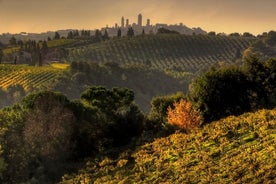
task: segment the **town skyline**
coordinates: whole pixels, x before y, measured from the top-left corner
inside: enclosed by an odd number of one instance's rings
[[[92,0],[61,0],[57,1],[51,0],[46,1],[38,0],[0,0],[0,33],[18,33],[22,32],[35,33],[39,33],[49,31],[69,29],[80,29],[93,30],[108,26],[113,27],[115,22],[118,22],[122,15],[127,19],[129,23],[134,22],[138,24],[137,20],[137,16],[140,12],[144,16],[142,24],[146,25],[146,19],[150,17],[150,21],[153,25],[161,23],[173,25],[182,23],[190,28],[199,27],[208,32],[212,31],[225,33],[240,32],[238,33],[250,32],[256,35],[265,32],[276,29],[275,19],[276,15],[274,8],[276,5],[276,1],[272,0],[266,0],[262,1],[256,0],[234,0],[230,1],[226,0],[196,0],[192,1],[184,0],[173,0],[169,1],[163,0],[153,0],[149,1],[143,0],[137,2],[124,0],[113,1],[109,0],[96,1]]]

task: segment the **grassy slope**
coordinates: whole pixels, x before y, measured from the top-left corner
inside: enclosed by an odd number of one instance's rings
[[[253,113],[247,113],[238,117],[229,117],[207,125],[201,129],[187,135],[181,133],[177,133],[165,138],[158,139],[139,148],[133,154],[121,154],[120,159],[114,160],[107,158],[100,161],[94,161],[88,162],[85,168],[80,170],[78,174],[67,175],[63,177],[63,183],[94,183],[195,183],[276,183],[276,109],[273,110],[263,110]]]

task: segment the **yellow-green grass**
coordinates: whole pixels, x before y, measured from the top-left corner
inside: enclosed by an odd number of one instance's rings
[[[176,133],[168,137],[158,139],[151,143],[146,144],[137,149],[134,153],[130,154],[124,153],[117,159],[105,158],[99,161],[91,160],[87,165],[76,174],[64,175],[62,183],[161,183],[175,184],[182,183],[256,183],[276,183],[276,109],[273,110],[263,110],[253,113],[247,113],[238,117],[232,116],[210,124],[189,134],[180,133]]]
[[[4,64],[0,65],[0,87],[5,90],[9,86],[18,84],[23,86],[23,88],[27,91],[33,89],[39,89],[41,88],[46,89],[50,89],[56,84],[58,76],[62,75],[66,70],[68,66],[65,64],[54,64],[53,66],[49,66],[37,67],[25,65],[2,65]]]
[[[69,68],[70,65],[67,63],[53,63],[50,65],[54,68],[65,70]]]
[[[76,40],[72,39],[58,39],[56,40],[51,40],[47,42],[47,46],[51,48],[52,47],[58,47],[68,45],[76,42]]]
[[[3,50],[3,54],[6,55],[11,54],[18,51],[20,48],[21,47],[18,46],[14,47],[10,47],[6,48]]]

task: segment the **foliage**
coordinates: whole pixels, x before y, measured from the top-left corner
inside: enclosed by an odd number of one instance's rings
[[[172,30],[171,30],[164,28],[160,28],[157,30],[157,34],[181,34],[179,32]]]
[[[247,113],[238,117],[231,116],[216,122],[207,125],[200,129],[193,131],[189,134],[177,133],[167,137],[157,139],[140,147],[132,153],[125,152],[115,159],[105,157],[101,159],[92,159],[86,162],[88,163],[76,173],[64,175],[61,183],[79,183],[83,182],[94,183],[275,183],[275,178],[276,164],[273,157],[276,153],[275,145],[276,115],[276,109],[272,110],[261,110],[254,113]]]
[[[165,96],[160,96],[154,97],[151,101],[151,109],[149,114],[148,115],[148,119],[153,122],[161,124],[161,125],[167,122],[167,109],[171,106],[173,106],[173,103],[176,102],[180,101],[180,99],[184,98],[184,94],[183,94],[180,92],[174,94]],[[155,128],[157,128],[156,126]]]
[[[167,114],[167,120],[169,124],[174,125],[180,128],[186,130],[184,131],[188,132],[193,129],[198,128],[202,125],[200,124],[202,124],[200,115],[198,111],[192,107],[192,103],[186,100],[181,99],[179,102],[175,102],[172,107],[169,106]]]
[[[245,72],[248,77],[248,79],[252,84],[253,91],[255,92],[255,97],[256,98],[252,99],[255,108],[271,108],[275,107],[276,103],[275,101],[276,89],[275,79],[276,73],[276,59],[271,59],[264,61],[262,61],[258,58],[254,56],[249,56],[245,61],[244,68]]]
[[[0,48],[0,65],[2,63],[2,59],[4,54],[3,55],[3,51],[1,47]],[[0,44],[0,46],[1,46],[1,45]]]
[[[239,69],[234,67],[228,68],[223,68],[215,70],[210,70],[193,82],[189,91],[189,97],[191,101],[195,106],[201,113],[204,122],[210,122],[221,118],[230,115],[238,115],[250,110],[251,106],[250,101],[251,96],[250,89],[250,84],[248,80],[246,75]]]
[[[122,146],[129,143],[134,138],[140,136],[144,125],[144,116],[133,102],[134,98],[133,92],[126,88],[114,88],[110,90],[103,87],[89,87],[82,95],[80,101],[69,101],[66,96],[60,93],[45,91],[28,95],[17,105],[0,111],[0,175],[4,182],[13,183],[27,182],[31,179],[40,182],[50,182],[57,181],[60,176],[66,170],[70,170],[71,164],[88,156],[93,156],[104,151],[108,148],[112,147]]]
[[[81,100],[83,103],[95,108],[99,109],[101,120],[104,128],[106,132],[107,144],[108,145],[118,146],[126,144],[132,137],[140,135],[143,128],[143,124],[144,118],[137,106],[133,103],[134,99],[134,95],[133,91],[126,88],[119,88],[115,87],[110,90],[101,86],[97,86],[93,87],[90,87],[84,91],[81,95]]]

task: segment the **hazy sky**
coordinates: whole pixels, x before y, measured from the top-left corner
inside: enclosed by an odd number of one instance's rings
[[[143,13],[143,24],[145,24],[147,18],[150,18],[152,24],[160,23],[177,24],[181,22],[188,27],[200,27],[208,32],[212,31],[229,33],[234,32],[249,32],[256,34],[272,30],[276,30],[276,0],[0,0],[0,33],[37,32],[44,32],[49,30],[53,31],[63,29],[93,29],[107,26],[113,26],[117,22],[120,26],[120,20],[122,16],[129,18],[130,23],[137,22],[137,14]]]

